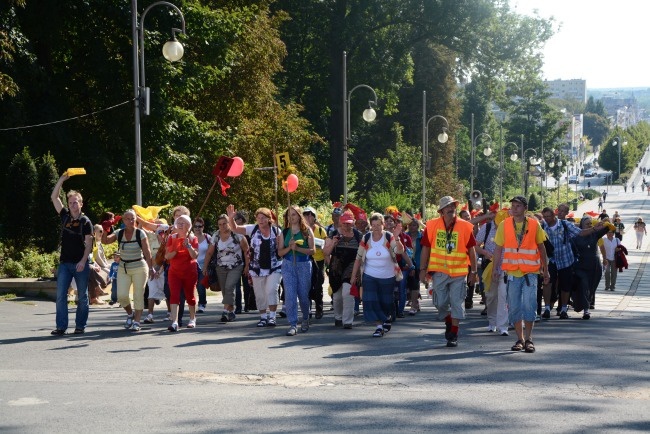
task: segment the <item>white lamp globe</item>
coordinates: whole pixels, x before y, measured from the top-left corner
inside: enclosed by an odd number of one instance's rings
[[[438,141],[441,143],[445,143],[448,141],[448,137],[447,133],[443,131],[443,132],[438,135]]]
[[[168,61],[173,62],[180,60],[182,58],[184,53],[184,49],[181,43],[175,39],[166,42],[163,47],[162,51],[164,56]]]
[[[376,113],[374,109],[370,107],[370,108],[365,109],[363,112],[363,119],[367,122],[371,122],[375,120],[376,118]]]

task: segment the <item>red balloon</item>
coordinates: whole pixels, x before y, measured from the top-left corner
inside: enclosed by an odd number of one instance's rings
[[[232,177],[236,177],[241,175],[243,171],[244,167],[244,160],[239,157],[233,157],[233,162],[228,172],[227,176]]]
[[[290,174],[287,178],[285,185],[283,187],[286,191],[290,193],[294,192],[297,188],[299,183],[298,177],[294,174]]]

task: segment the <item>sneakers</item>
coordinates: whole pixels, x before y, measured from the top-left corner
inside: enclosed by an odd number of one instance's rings
[[[385,333],[383,328],[384,327],[380,326],[376,328],[376,329],[372,335],[374,337],[382,337],[384,334]]]
[[[583,320],[589,320],[590,318],[590,314],[589,312],[585,312],[582,317]]]
[[[229,312],[227,316],[229,322],[235,321],[236,317],[236,314],[233,312]]]
[[[282,310],[278,313],[281,318],[285,318],[287,317],[286,312],[283,311],[285,310]]]
[[[480,315],[481,313],[481,316],[487,316],[487,307],[486,307],[481,311]]]
[[[400,312],[396,314],[397,318],[405,318],[405,316],[403,312]]]
[[[309,321],[308,319],[306,320],[302,320],[301,327],[301,332],[307,332],[309,329]]]
[[[65,334],[65,330],[59,329],[58,328],[52,331],[51,330],[51,335],[57,336],[61,336]]]
[[[560,319],[568,319],[569,317],[568,313],[565,311],[561,311],[560,315]]]
[[[549,309],[545,309],[541,316],[541,318],[546,320],[549,319],[550,319],[550,311]]]
[[[267,325],[267,320],[263,318],[262,319],[261,318],[257,324],[257,327],[266,327]]]
[[[173,332],[178,332],[178,324],[174,322],[168,327],[168,331]]]
[[[384,333],[388,333],[391,329],[392,325],[390,321],[385,321],[382,326]]]
[[[353,324],[344,324],[343,327],[343,329],[351,329],[353,328]]]
[[[167,321],[171,321],[171,313],[168,312],[166,315],[166,317],[162,320]]]
[[[417,312],[417,308],[413,307],[409,310],[409,313],[408,311],[409,316],[415,316]]]
[[[343,325],[343,324],[342,320],[336,320],[335,318],[335,324],[334,322],[335,327],[342,327]]]
[[[465,300],[465,309],[472,309],[473,307],[473,300]]]
[[[315,318],[317,319],[321,319],[323,317],[323,313],[322,309],[317,309],[315,314]]]
[[[187,325],[187,328],[195,328],[196,326],[196,319],[190,319],[190,320]]]
[[[220,321],[225,323],[229,321],[228,318],[227,314],[228,313],[224,312],[221,317]]]
[[[446,346],[449,347],[457,347],[458,345],[457,338],[457,334],[453,333],[450,333],[450,337],[447,339],[447,343]]]
[[[297,330],[295,326],[291,326],[287,332],[286,335],[289,336],[295,336],[297,334]]]
[[[197,313],[204,313],[206,308],[206,305],[203,304],[199,304],[197,309]]]
[[[268,326],[271,327],[275,327],[276,325],[276,319],[274,318],[268,318],[267,323]]]
[[[152,314],[148,314],[146,318],[145,318],[143,322],[147,324],[150,324],[155,322]]]
[[[496,332],[496,326],[491,326],[490,324],[487,328],[487,332]]]
[[[509,333],[507,329],[505,329],[500,331],[500,336],[509,336]]]
[[[141,327],[139,323],[134,321],[131,326],[130,329],[131,331],[138,332],[141,330]]]
[[[130,329],[133,323],[133,316],[127,316],[127,318],[125,322],[124,327],[126,329]]]
[[[541,318],[540,315],[536,315],[534,322],[540,322]]]

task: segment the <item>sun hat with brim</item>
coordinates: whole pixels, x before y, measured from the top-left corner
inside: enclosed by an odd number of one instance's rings
[[[443,209],[452,204],[454,204],[458,207],[459,201],[455,199],[451,196],[445,196],[440,199],[438,208],[437,212]]]
[[[309,206],[305,206],[303,210],[303,215],[308,213],[312,213],[315,217],[317,215],[315,209]]]

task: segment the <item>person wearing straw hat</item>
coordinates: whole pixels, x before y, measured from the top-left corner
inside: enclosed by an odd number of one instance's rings
[[[531,337],[536,316],[537,304],[537,288],[538,274],[542,273],[544,284],[548,283],[550,279],[548,270],[546,250],[544,244],[546,234],[536,218],[526,216],[527,206],[527,199],[522,196],[515,196],[511,201],[510,217],[506,218],[499,226],[495,238],[496,248],[493,256],[494,260],[491,285],[495,289],[499,283],[499,279],[503,277],[502,271],[506,273],[507,285],[507,294],[510,323],[514,324],[518,340],[511,346],[512,351],[523,351],[530,353],[535,352],[535,347]]]
[[[424,282],[428,279],[429,273],[433,273],[433,286],[436,292],[436,304],[439,314],[439,318],[445,321],[445,336],[448,347],[456,347],[458,343],[459,321],[465,318],[465,309],[466,285],[469,270],[469,282],[474,284],[477,280],[477,265],[475,248],[476,244],[472,224],[457,217],[457,209],[459,202],[450,196],[445,196],[439,201],[438,212],[441,217],[427,221],[421,242],[422,246],[420,262],[420,280]]]

